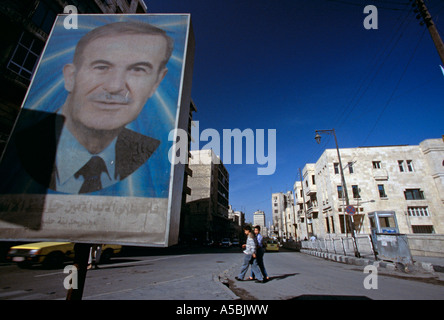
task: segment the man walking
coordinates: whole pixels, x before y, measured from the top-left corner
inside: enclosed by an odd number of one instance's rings
[[[242,246],[245,248],[244,253],[245,254],[244,259],[239,275],[235,279],[239,281],[243,281],[245,275],[248,270],[250,263],[252,272],[257,278],[256,282],[262,283],[264,282],[263,277],[257,263],[256,256],[256,243],[254,235],[252,231],[251,226],[248,225],[244,227],[244,232],[247,237],[247,243]]]
[[[263,259],[265,251],[264,241],[262,236],[260,232],[261,228],[258,224],[254,228],[254,235],[255,233],[257,243],[256,258],[258,266],[263,276],[264,280],[265,281],[269,280],[269,277],[267,273],[265,268]],[[250,279],[254,279],[253,271],[250,278]]]

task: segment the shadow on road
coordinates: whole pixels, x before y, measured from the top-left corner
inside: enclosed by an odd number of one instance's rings
[[[291,274],[286,274],[275,276],[270,277],[268,281],[276,280],[280,280],[285,279],[292,276],[298,275],[300,273],[289,273]]]

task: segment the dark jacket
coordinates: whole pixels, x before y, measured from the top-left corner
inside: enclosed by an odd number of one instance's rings
[[[64,120],[64,116],[54,113],[48,113],[23,109],[21,112],[19,121],[9,143],[0,166],[0,176],[4,177],[12,172],[18,173],[19,169],[24,171],[36,182],[45,189],[50,189],[55,190],[56,184],[56,172],[55,161],[56,157],[58,140],[62,131]],[[115,172],[119,179],[123,180],[131,174],[147,161],[160,144],[159,140],[146,136],[128,129],[124,128],[117,138],[116,147],[116,155]],[[7,193],[8,186],[2,183],[0,190],[1,193]],[[34,123],[27,127],[26,123]]]

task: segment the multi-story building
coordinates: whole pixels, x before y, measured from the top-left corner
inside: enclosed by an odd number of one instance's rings
[[[57,15],[63,13],[66,6],[74,5],[79,13],[147,13],[147,8],[143,0],[21,0],[6,0],[0,2],[0,25],[2,29],[0,56],[0,136],[0,155],[4,148],[22,103],[43,49]]]
[[[234,211],[231,205],[229,205],[228,214],[228,218],[233,221],[235,225],[239,226],[242,228],[245,223],[245,213],[241,211]]]
[[[253,224],[254,226],[259,225],[261,228],[262,230],[266,225],[265,212],[260,210],[257,210],[253,215]]]
[[[190,150],[189,168],[192,173],[188,178],[188,187],[192,192],[186,196],[186,209],[182,216],[183,240],[189,239],[194,239],[200,242],[212,240],[219,240],[225,237],[231,237],[230,219],[228,218],[229,180],[228,172],[219,157],[211,150]]]
[[[285,193],[272,193],[272,211],[273,223],[272,230],[270,230],[274,236],[285,239],[293,239],[297,237],[295,209],[294,196],[292,191],[288,191]]]
[[[355,229],[358,234],[370,234],[370,227],[367,213],[374,211],[395,211],[400,233],[425,233],[444,234],[444,141],[440,139],[428,139],[417,145],[382,146],[340,149],[345,181],[345,189],[342,183],[336,149],[326,149],[315,164],[306,164],[303,170],[303,179],[294,183],[294,190],[297,200],[297,228],[300,239],[308,238],[313,234],[321,238],[328,236],[350,234],[349,216],[345,211],[345,190],[348,196],[350,205],[354,206],[356,213],[352,216]]]
[[[239,240],[240,239],[244,239],[243,227],[245,224],[245,213],[241,211],[234,211],[231,205],[229,205],[228,213],[228,217],[230,221],[230,234],[231,234],[230,238]]]

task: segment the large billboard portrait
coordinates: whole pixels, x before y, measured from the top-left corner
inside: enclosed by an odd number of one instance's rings
[[[188,124],[194,44],[189,14],[137,14],[131,15],[77,15],[77,28],[64,28],[65,14],[57,17],[0,163],[0,239],[35,240],[54,240],[93,243],[112,243],[155,246],[167,246],[177,241],[184,167],[169,160],[168,154],[173,144],[169,134],[179,128],[186,129]]]

